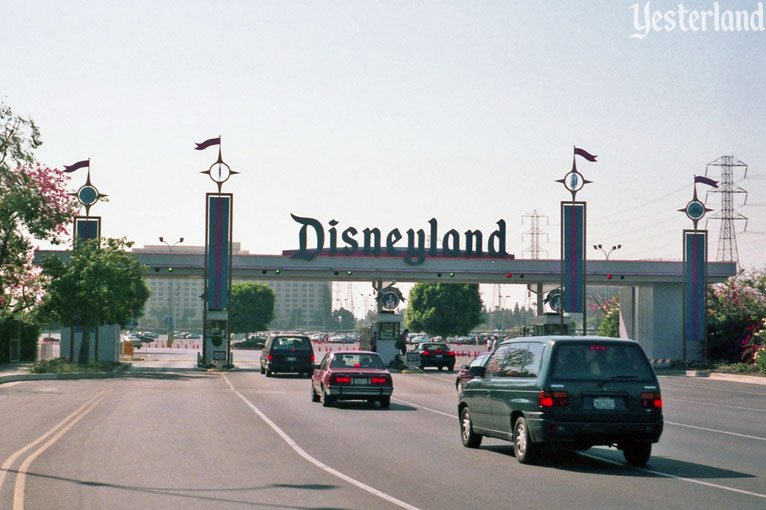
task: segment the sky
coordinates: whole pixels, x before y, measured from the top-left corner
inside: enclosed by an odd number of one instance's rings
[[[677,1],[331,1],[48,1],[4,2],[0,40],[0,100],[39,125],[44,143],[35,155],[40,162],[58,168],[90,157],[92,183],[110,199],[90,211],[103,217],[102,235],[128,238],[141,246],[184,237],[184,244],[204,245],[205,194],[217,188],[204,172],[217,159],[215,148],[195,152],[193,144],[221,135],[223,159],[237,172],[222,189],[234,193],[234,239],[253,254],[277,254],[297,247],[299,226],[290,213],[347,228],[426,229],[432,217],[445,229],[494,231],[498,219],[506,220],[508,251],[523,259],[530,247],[529,215],[536,211],[541,218],[543,258],[559,258],[559,205],[571,196],[557,181],[571,169],[573,145],[598,155],[596,164],[579,159],[578,168],[591,182],[576,197],[588,203],[587,244],[622,245],[609,258],[681,260],[681,231],[693,225],[679,210],[692,198],[694,175],[705,175],[707,163],[730,154],[748,165],[747,179],[736,171],[735,183],[749,193],[736,195],[735,209],[750,220],[737,222],[737,242],[742,268],[764,268],[766,233],[766,31],[681,30]],[[641,29],[646,9],[673,17],[675,28],[663,22],[647,32]],[[710,255],[716,257],[721,222],[710,220]],[[683,1],[685,10],[712,10],[716,1]],[[85,182],[85,169],[72,173],[72,192]],[[756,12],[763,2],[741,1],[736,8]],[[515,300],[525,292],[519,287],[499,291]],[[483,289],[486,304],[492,306],[498,289]],[[718,211],[720,195],[711,195],[707,206]],[[604,258],[600,251],[588,249],[587,258]],[[720,2],[720,10],[733,9],[730,2]],[[719,178],[716,167],[707,176]]]

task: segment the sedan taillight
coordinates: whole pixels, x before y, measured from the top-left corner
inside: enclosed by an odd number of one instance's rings
[[[352,379],[348,376],[338,375],[333,375],[331,378],[331,384],[350,384]]]
[[[385,384],[389,381],[387,377],[371,377],[370,382],[371,380],[371,384]]]

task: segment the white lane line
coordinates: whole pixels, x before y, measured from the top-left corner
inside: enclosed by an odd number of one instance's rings
[[[734,488],[690,478],[683,477],[646,468],[632,466],[632,468],[641,471],[659,476],[671,478],[687,482],[723,490],[744,494],[761,498],[766,498],[766,494],[758,493]],[[622,467],[630,467],[620,462],[583,452],[578,452],[582,455],[597,460],[605,462]]]
[[[672,425],[700,430],[717,433],[735,436],[750,439],[757,440],[766,441],[766,438],[725,431],[713,429],[690,425],[678,423],[667,421],[663,423]]]
[[[735,409],[750,411],[766,413],[766,409],[760,409],[747,407],[718,404],[704,402],[698,401],[663,397],[663,400],[668,401],[675,401],[680,402],[691,403],[699,405],[702,405]]]
[[[682,477],[668,473],[661,472],[639,467],[633,467],[633,468],[660,476],[671,478],[720,489],[759,497],[766,498],[766,494],[762,494],[738,489],[693,479]],[[399,399],[392,399],[392,400],[403,403],[432,412],[457,419],[459,417],[446,413],[432,409]],[[622,463],[587,453],[579,452],[582,455],[598,460],[610,463],[622,467],[631,467]],[[733,433],[708,429],[702,429],[711,431],[740,436],[754,439],[765,440],[761,438]],[[684,425],[671,422],[664,423],[675,425],[684,426],[692,428],[702,428],[688,425]]]
[[[316,459],[310,455],[304,450],[288,435],[243,395],[238,391],[234,387],[225,374],[222,376],[234,394],[238,396],[256,414],[280,436],[295,452],[308,461],[332,475],[387,501],[402,508],[410,510],[419,510],[418,507],[411,505],[340,472]]]
[[[415,403],[396,398],[392,398],[393,401],[405,404],[414,407],[419,408],[438,414],[457,419],[458,417],[455,415],[447,413],[426,407],[420,405]]]

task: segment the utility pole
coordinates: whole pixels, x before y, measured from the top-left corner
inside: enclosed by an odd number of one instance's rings
[[[744,168],[744,179],[747,174],[747,165],[731,155],[725,155],[707,164],[705,174],[706,178],[712,167],[720,167],[720,188],[711,190],[706,193],[721,193],[721,209],[708,218],[721,220],[717,257],[717,261],[724,261],[735,262],[739,268],[735,221],[745,221],[744,231],[747,229],[747,217],[735,210],[733,194],[744,194],[745,198],[742,205],[746,204],[748,192],[734,183],[733,173],[735,168]]]

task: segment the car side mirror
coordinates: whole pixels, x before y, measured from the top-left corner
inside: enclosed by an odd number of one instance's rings
[[[483,377],[485,373],[485,367],[483,366],[473,366],[469,368],[470,374],[474,377]]]
[[[464,364],[460,367],[463,369],[469,369],[469,365]]]

